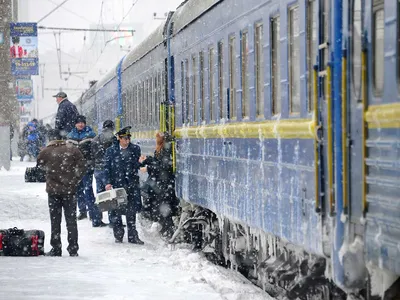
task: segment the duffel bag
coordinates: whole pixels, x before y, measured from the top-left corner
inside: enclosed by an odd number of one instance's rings
[[[0,230],[0,256],[35,256],[44,255],[44,243],[45,235],[44,231],[40,230],[25,230],[14,227],[6,230]]]
[[[46,174],[44,169],[37,167],[27,167],[25,173],[25,182],[46,182]]]

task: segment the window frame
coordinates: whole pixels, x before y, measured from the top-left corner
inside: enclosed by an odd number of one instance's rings
[[[219,112],[218,117],[219,115],[219,120],[223,119],[225,116],[223,107],[224,99],[224,47],[224,43],[222,40],[218,42],[217,50],[218,68],[218,83],[219,93],[218,91],[219,99]]]
[[[241,119],[250,119],[250,101],[249,78],[249,31],[246,27],[246,29],[242,30],[240,36],[240,42],[241,48],[240,46],[241,70],[241,91],[242,89],[241,98]]]
[[[264,37],[264,25],[262,21],[257,21],[254,26],[255,30],[254,31],[254,45],[255,43],[254,52],[254,57],[255,79],[255,97],[256,97],[255,101],[256,107],[255,111],[256,119],[261,119],[265,118],[265,109],[264,84],[265,86],[264,77],[264,67],[265,69],[264,60],[264,43],[263,45]]]
[[[296,36],[294,34],[296,26],[299,28],[300,26],[300,7],[299,3],[295,3],[288,8],[288,22],[287,26],[288,30],[288,58],[289,92],[289,115],[294,116],[299,116],[301,112],[302,107],[301,94],[301,69],[300,71],[301,63],[300,53],[298,53],[297,61],[295,61],[295,57],[296,49],[293,50],[294,46],[292,45],[295,41]],[[298,110],[293,112],[293,106],[295,96],[296,97],[294,88],[297,84],[298,93],[297,91],[298,98]],[[298,46],[298,52],[301,49],[300,30],[298,30],[297,40]],[[297,12],[297,24],[294,24],[294,19],[293,15],[296,10]],[[295,78],[295,69],[299,69],[299,74],[298,78]]]
[[[210,46],[208,51],[209,57],[209,62],[208,60],[209,66],[209,103],[210,123],[214,123],[216,120],[215,102],[214,91],[214,58],[215,58],[214,47]]]
[[[229,108],[228,113],[229,111],[228,119],[232,120],[236,120],[237,118],[236,91],[236,37],[233,33],[229,37],[229,51],[228,55],[229,71]]]
[[[383,85],[381,90],[378,90],[376,86],[376,68],[375,64],[376,60],[375,59],[376,55],[375,51],[376,39],[376,29],[375,31],[376,22],[375,18],[376,14],[380,12],[381,10],[383,13],[383,41],[384,43],[385,35],[385,20],[384,1],[380,0],[376,0],[378,1],[373,1],[372,10],[372,43],[371,41],[372,49],[372,87],[373,95],[378,98],[382,97],[383,96],[384,84],[384,79],[383,81]],[[382,76],[384,76],[385,69],[384,66],[384,62],[382,68]],[[384,48],[383,50],[383,58],[384,56]]]
[[[318,54],[318,27],[317,22],[318,18],[316,15],[316,11],[317,4],[316,6],[317,0],[308,0],[307,3],[307,21],[306,19],[307,25],[307,59],[308,79],[307,92],[308,90],[307,112],[309,113],[314,110],[314,79],[313,75],[314,71],[314,67],[317,63],[316,59]],[[313,41],[314,35],[316,32],[315,41],[315,45]],[[314,22],[315,24],[315,32],[314,31]]]
[[[271,103],[271,107],[272,117],[282,113],[281,84],[280,85],[281,79],[280,64],[281,60],[280,49],[280,14],[276,14],[271,16],[269,21],[270,23],[270,48],[271,80],[271,97],[272,101]],[[274,33],[274,24],[279,24],[279,34]],[[279,62],[274,64],[274,57],[277,52],[277,61],[279,57]],[[275,43],[275,39],[277,42],[277,47],[274,47]],[[277,73],[280,76],[276,76]],[[276,77],[277,79],[275,83]]]
[[[200,78],[199,89],[200,94],[199,113],[200,117],[199,119],[200,123],[206,120],[205,111],[205,89],[204,70],[205,69],[204,62],[204,52],[200,50],[199,55],[199,80]]]

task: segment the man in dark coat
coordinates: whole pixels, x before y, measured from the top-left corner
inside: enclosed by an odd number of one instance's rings
[[[136,214],[141,208],[141,199],[138,172],[140,166],[139,159],[141,155],[141,150],[139,146],[130,143],[131,134],[130,133],[130,127],[125,127],[117,133],[117,136],[119,143],[112,146],[106,150],[105,172],[106,190],[109,190],[113,188],[124,188],[128,196],[126,214],[128,237],[128,242],[136,244],[144,244],[139,238],[136,228]],[[120,212],[117,209],[110,212],[112,221],[115,242],[120,243],[122,242],[124,234],[124,229]]]
[[[101,221],[102,215],[95,204],[95,198],[92,185],[93,179],[93,157],[91,149],[91,144],[93,139],[96,135],[92,128],[86,125],[86,116],[78,115],[75,122],[75,127],[67,136],[67,138],[76,142],[82,154],[83,154],[86,165],[86,172],[79,184],[76,197],[77,197],[78,206],[80,213],[77,220],[81,220],[87,218],[87,210],[89,211],[89,215],[92,220],[92,227],[102,227],[107,225]]]
[[[85,163],[82,154],[78,148],[62,140],[62,137],[57,130],[50,130],[49,135],[50,141],[48,146],[41,151],[37,159],[38,167],[44,167],[46,171],[46,190],[48,194],[48,201],[50,214],[51,228],[51,239],[50,243],[53,249],[45,255],[52,256],[61,256],[62,254],[60,233],[61,235],[61,229],[62,209],[64,209],[64,214],[67,228],[69,245],[67,250],[71,256],[78,256],[78,234],[76,214],[76,202],[75,195],[78,184],[84,174],[85,168]]]
[[[104,192],[106,183],[105,180],[105,153],[108,148],[114,144],[118,144],[117,140],[113,133],[114,129],[114,124],[112,120],[106,120],[103,124],[103,128],[102,132],[93,139],[91,144],[92,150],[92,154],[94,161],[94,174],[96,181],[96,192],[99,193]],[[109,219],[110,225],[112,228],[112,222],[109,211]]]
[[[66,136],[74,128],[76,119],[79,114],[77,109],[75,105],[68,100],[67,94],[63,92],[59,92],[58,94],[54,95],[59,106],[58,109],[55,121],[55,129],[59,130],[61,135]]]

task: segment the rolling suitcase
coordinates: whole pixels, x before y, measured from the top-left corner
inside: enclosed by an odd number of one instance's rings
[[[44,255],[44,243],[45,235],[43,231],[39,230],[25,230],[14,227],[6,230],[0,230],[0,256],[35,256]]]

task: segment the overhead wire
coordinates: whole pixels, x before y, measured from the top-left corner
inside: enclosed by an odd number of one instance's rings
[[[136,0],[129,9],[128,11],[122,19],[118,26],[117,25],[117,30],[119,30],[123,22],[130,13],[133,8],[140,0]],[[91,68],[89,69],[88,74],[94,69],[101,57],[104,52],[105,48],[107,47],[108,43],[106,43],[103,47],[100,54]],[[103,2],[102,0],[102,4],[103,6]]]

